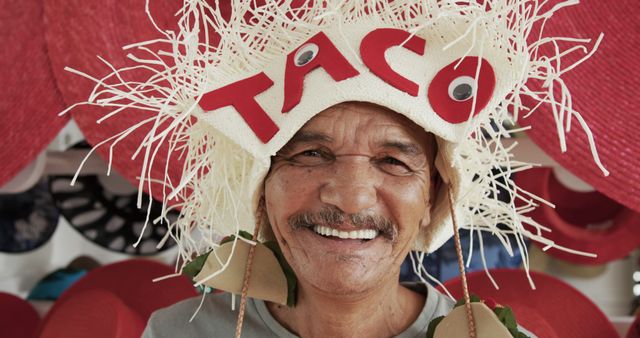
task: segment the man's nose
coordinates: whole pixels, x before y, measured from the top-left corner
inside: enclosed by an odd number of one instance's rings
[[[324,184],[320,187],[320,198],[323,203],[330,204],[349,214],[354,214],[373,207],[377,202],[377,191],[378,179],[375,174],[375,170],[367,157],[352,157],[340,159],[332,165],[333,169],[329,172]]]

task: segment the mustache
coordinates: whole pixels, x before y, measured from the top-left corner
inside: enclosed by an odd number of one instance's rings
[[[360,213],[352,214],[347,214],[338,208],[333,206],[328,206],[314,212],[303,212],[292,215],[288,218],[288,222],[292,229],[312,228],[317,225],[322,226],[332,227],[332,225],[348,223],[355,228],[372,229],[379,231],[380,234],[391,241],[396,241],[398,234],[397,225],[388,218],[378,215]]]

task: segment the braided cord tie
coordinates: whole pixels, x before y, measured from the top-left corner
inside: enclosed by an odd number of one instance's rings
[[[450,185],[448,189],[449,205],[452,219],[454,234],[454,238],[456,253],[458,259],[458,263],[462,284],[464,298],[469,330],[469,337],[472,338],[476,337],[475,323],[472,311],[468,287],[466,277],[460,239],[454,207],[453,194]]]
[[[240,306],[237,321],[235,334],[235,338],[240,338],[243,324],[248,290],[250,277],[252,269],[252,265],[253,261],[255,255],[256,245],[252,245],[249,250],[243,281]],[[261,223],[263,207],[261,202],[258,211],[256,215],[256,224],[253,235],[253,240],[255,241],[259,233]]]

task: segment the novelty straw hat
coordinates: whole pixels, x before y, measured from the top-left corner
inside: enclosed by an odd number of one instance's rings
[[[3,0],[0,4],[2,8],[0,24],[0,41],[3,47],[0,53],[0,72],[3,86],[0,92],[0,158],[2,162],[0,166],[0,187],[7,183],[40,154],[68,121],[68,115],[61,119],[56,115],[65,106],[58,91],[48,58],[44,36],[43,9],[43,1],[17,1]]]
[[[564,35],[548,36],[543,28],[554,14],[574,2],[549,3],[525,0],[499,0],[467,3],[434,1],[314,1],[228,2],[229,8],[213,7],[205,1],[187,1],[179,11],[178,28],[170,31],[150,23],[158,37],[125,46],[131,66],[112,64],[101,58],[108,70],[106,75],[94,68],[68,70],[96,82],[89,98],[69,108],[82,126],[84,118],[93,119],[96,113],[85,114],[85,107],[101,109],[99,137],[90,136],[92,129],[83,129],[96,147],[109,155],[109,163],[124,166],[132,154],[139,160],[121,172],[139,180],[139,187],[163,199],[163,216],[151,221],[162,222],[169,210],[180,209],[180,218],[168,224],[168,235],[180,243],[179,269],[192,263],[201,269],[209,253],[222,247],[219,239],[234,234],[234,249],[241,230],[260,235],[259,200],[272,157],[309,120],[325,109],[343,102],[362,101],[377,104],[403,115],[436,136],[438,147],[436,166],[443,183],[435,197],[431,225],[420,232],[414,248],[423,254],[415,261],[419,264],[425,253],[432,252],[453,235],[452,217],[477,235],[481,230],[498,236],[510,253],[514,247],[525,251],[524,238],[562,249],[566,248],[543,237],[543,226],[523,215],[540,202],[537,198],[517,187],[509,175],[530,167],[512,158],[511,149],[501,142],[510,133],[502,126],[529,111],[521,104],[523,96],[555,107],[572,119],[581,120],[579,113],[571,109],[568,89],[553,97],[554,86],[565,86],[561,76],[590,56],[602,39],[596,34],[589,39],[574,39]],[[197,279],[199,285],[220,274],[235,255],[228,254],[220,266],[210,265]],[[530,89],[527,84],[532,78],[544,81],[543,91]],[[595,145],[590,144],[594,162],[606,173],[597,155]],[[504,201],[495,198],[500,187],[511,197]],[[566,124],[559,122],[553,129],[563,133]],[[564,62],[567,55],[578,55],[572,62]],[[124,154],[125,162],[112,161]],[[55,34],[69,33],[58,27]]]
[[[587,192],[574,191],[564,186],[559,182],[551,168],[536,168],[516,174],[515,181],[520,187],[554,204],[555,208],[543,205],[531,211],[530,216],[537,222],[549,228],[546,237],[573,249],[596,254],[598,257],[588,257],[576,255],[552,248],[546,251],[550,255],[573,263],[584,264],[603,264],[613,260],[623,258],[640,245],[640,214],[620,204],[597,191]],[[534,243],[542,247],[539,243]]]
[[[640,87],[640,65],[634,61],[640,51],[640,4],[635,0],[621,0],[616,2],[596,1],[584,1],[578,6],[573,6],[558,12],[557,17],[547,23],[546,29],[551,35],[560,34],[581,38],[592,37],[603,31],[604,37],[598,51],[591,60],[562,75],[565,83],[570,90],[572,100],[565,103],[581,114],[582,119],[572,119],[560,109],[553,110],[550,106],[543,105],[537,108],[538,112],[525,119],[520,119],[520,124],[533,126],[527,133],[532,140],[557,162],[600,192],[631,209],[640,212],[640,135],[637,131],[640,121],[640,96],[628,93],[631,89]],[[611,174],[607,177],[603,176],[600,169],[584,159],[591,155],[590,135],[579,127],[584,122],[590,126],[601,159]],[[566,126],[567,131],[571,123],[571,132],[557,134],[551,132],[557,124]],[[570,53],[562,61],[572,63],[580,58],[579,53]],[[533,109],[538,103],[525,99],[526,104]],[[557,94],[566,89],[556,85],[554,89]]]

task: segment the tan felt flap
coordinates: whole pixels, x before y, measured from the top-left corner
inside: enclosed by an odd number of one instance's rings
[[[257,243],[252,270],[249,282],[248,296],[285,305],[287,304],[287,280],[279,263],[272,251],[262,244]],[[238,240],[232,259],[226,269],[203,284],[219,290],[241,294],[244,275],[250,244],[242,240]],[[200,281],[220,270],[228,258],[233,247],[233,242],[228,242],[215,249],[208,257],[200,273],[195,276],[195,281]]]
[[[499,320],[492,310],[482,303],[475,302],[471,304],[475,321],[476,333],[476,338],[512,338],[511,334],[503,324]],[[460,338],[465,337],[469,337],[466,310],[465,306],[459,306],[450,312],[438,325],[434,334],[434,338],[446,338],[455,337]]]

